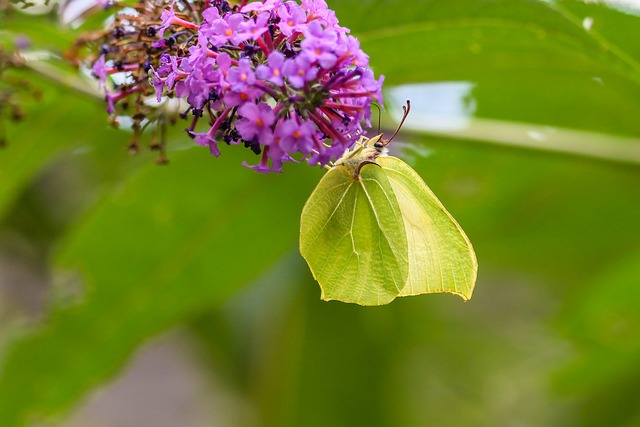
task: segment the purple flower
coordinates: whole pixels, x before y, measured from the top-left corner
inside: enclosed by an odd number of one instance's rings
[[[163,75],[163,76],[171,72],[173,68],[172,65],[172,56],[168,54],[165,53],[161,55],[160,59],[160,63],[156,70],[159,75]]]
[[[260,64],[256,70],[256,76],[260,79],[268,81],[278,86],[282,86],[284,83],[282,68],[285,62],[285,56],[281,53],[276,51],[276,52],[271,53],[267,59],[267,65]]]
[[[234,44],[242,42],[246,40],[244,34],[238,32],[238,28],[244,21],[244,16],[241,14],[232,14],[227,18],[216,19],[211,25],[211,29],[209,34],[207,34],[212,45],[218,47],[222,46],[227,43],[231,43]]]
[[[330,163],[332,159],[339,158],[344,152],[348,147],[338,145],[334,145],[321,150],[316,150],[311,157],[307,160],[308,164],[313,165],[319,165],[323,167]]]
[[[152,68],[151,70],[152,74],[151,80],[156,93],[156,97],[157,103],[161,101],[166,80],[163,78]]]
[[[293,59],[286,60],[282,68],[282,72],[292,86],[296,88],[302,88],[305,86],[306,82],[314,80],[318,74],[318,68],[314,66],[309,58],[305,56],[300,55]]]
[[[167,55],[169,61],[163,67],[159,68],[158,73],[162,73],[166,75],[166,86],[169,90],[173,88],[177,80],[183,78],[188,77],[188,74],[183,71],[179,70],[178,60],[175,56],[171,56]]]
[[[161,16],[162,25],[155,29],[156,33],[159,37],[163,37],[166,30],[170,28],[173,25],[178,25],[189,29],[193,29],[197,30],[199,27],[195,24],[177,17],[174,10],[174,7],[177,0],[173,0],[169,8],[164,10]]]
[[[325,69],[329,69],[336,63],[337,59],[336,48],[338,37],[336,31],[331,29],[323,29],[318,21],[312,21],[307,27],[304,32],[305,38],[301,43],[303,54],[309,58],[312,63],[316,61]]]
[[[100,87],[104,87],[107,75],[107,69],[105,65],[105,56],[103,53],[94,63],[92,69],[93,74],[98,78]]]
[[[346,32],[350,31],[346,28],[338,25],[338,20],[333,10],[329,9],[327,3],[323,0],[301,0],[302,6],[304,8],[310,12],[310,15],[316,16],[321,22],[325,27],[333,28],[337,31],[342,32]]]
[[[282,172],[282,166],[283,162],[292,161],[292,158],[285,152],[281,148],[276,142],[270,146],[265,148],[265,152],[271,161],[271,171],[278,172]]]
[[[256,1],[247,3],[241,10],[242,13],[248,13],[256,11],[270,11],[276,8],[281,4],[281,0],[263,0],[263,2]]]
[[[236,123],[236,127],[242,138],[249,141],[257,137],[262,145],[270,145],[273,140],[273,132],[271,127],[274,123],[276,118],[272,109],[268,104],[264,103],[254,104],[256,103],[247,103],[238,108],[238,112],[241,117]]]
[[[237,92],[231,91],[225,91],[223,96],[223,100],[227,106],[232,107],[239,106],[248,102],[252,103],[259,98],[265,93],[257,88],[249,86]]]
[[[156,41],[155,40],[152,44],[152,47],[157,49],[161,49],[169,47],[167,44],[165,39],[161,39]]]
[[[227,75],[227,81],[230,85],[231,90],[236,92],[244,90],[255,83],[255,74],[251,66],[251,62],[248,58],[243,58],[238,61],[238,66],[230,69]]]
[[[213,7],[208,7],[210,8],[206,8],[202,13],[202,16],[206,22],[206,23],[211,24],[216,21],[216,20],[221,18],[220,14],[217,8]]]
[[[246,161],[242,163],[243,165],[244,166],[254,170],[254,171],[266,174],[272,172],[273,170],[269,165],[269,158],[266,153],[262,155],[260,162],[258,165],[249,165]]]
[[[164,11],[161,16],[162,25],[156,29],[158,37],[163,37],[165,31],[173,24],[175,17],[176,19],[174,10],[175,0],[171,4],[169,8]]]
[[[313,136],[316,131],[315,125],[310,121],[305,121],[299,122],[295,119],[289,119],[278,124],[276,128],[276,138],[279,138],[279,146],[285,151],[291,153],[299,152],[305,154],[310,154],[314,147],[314,143]]]
[[[208,146],[210,150],[210,153],[216,157],[217,157],[221,154],[217,145],[218,141],[214,140],[211,135],[210,131],[203,133],[194,133],[194,141],[199,145],[204,146]]]
[[[249,19],[241,23],[238,27],[238,34],[239,40],[243,41],[250,40],[258,40],[262,35],[268,31],[268,21],[270,17],[268,13],[262,13],[254,19]]]
[[[371,94],[370,96],[374,99],[381,105],[383,104],[382,86],[384,81],[384,77],[382,74],[376,81],[374,74],[372,70],[368,68],[365,68],[360,78],[360,84],[366,92]]]
[[[347,52],[351,55],[351,65],[362,67],[368,67],[369,57],[361,50],[359,41],[354,37],[347,34],[346,39],[343,38],[343,43]],[[340,36],[345,38],[344,34],[340,34]]]
[[[280,19],[278,27],[283,34],[288,37],[292,36],[295,31],[300,31],[302,24],[306,22],[307,16],[303,9],[295,3],[291,2],[288,2],[278,7],[276,12]]]
[[[115,104],[119,98],[119,94],[117,93],[113,94],[105,91],[105,99],[107,103],[107,112],[111,114],[115,112]]]
[[[220,82],[219,80],[220,85],[227,88],[231,85],[227,82],[227,78],[228,74],[231,69],[232,65],[232,58],[226,53],[224,52],[219,54],[216,58],[216,64],[217,64],[220,77]]]

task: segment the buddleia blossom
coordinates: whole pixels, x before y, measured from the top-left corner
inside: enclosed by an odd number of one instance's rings
[[[225,1],[196,2],[175,0],[159,9],[156,3],[137,6],[137,14],[117,18],[98,55],[94,55],[93,72],[107,92],[108,109],[113,114],[121,114],[123,100],[140,99],[153,93],[159,103],[167,97],[184,99],[188,105],[181,117],[191,119],[187,131],[196,144],[209,148],[211,154],[219,156],[221,144],[246,146],[260,158],[249,166],[260,172],[281,171],[283,162],[305,161],[312,165],[324,165],[342,155],[361,136],[363,123],[368,124],[372,101],[381,102],[382,78],[376,79],[358,42],[346,28],[340,26],[336,17],[323,0],[304,0],[300,3],[294,1],[268,0],[232,5]],[[150,118],[147,103],[138,100],[135,105],[139,128]],[[126,73],[122,83],[114,89],[107,84],[110,76],[117,73]]]

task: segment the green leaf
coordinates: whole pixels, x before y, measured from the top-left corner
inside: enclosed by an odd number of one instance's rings
[[[240,157],[247,152],[234,147],[220,159],[214,159],[202,150],[193,149],[174,155],[170,167],[148,165],[116,192],[107,196],[78,228],[72,231],[60,251],[58,265],[81,271],[88,287],[86,301],[80,305],[54,311],[46,326],[16,343],[9,353],[0,378],[0,418],[6,426],[23,425],[31,415],[45,416],[57,413],[68,406],[83,393],[112,374],[144,339],[223,300],[231,293],[255,278],[281,256],[295,248],[297,224],[303,200],[309,190],[305,184],[306,180],[293,170],[282,176],[263,176],[240,166]]]
[[[389,181],[382,170],[377,165],[365,165],[360,171],[360,176],[356,177],[353,170],[344,165],[336,165],[323,177],[305,205],[302,214],[300,228],[300,248],[322,290],[322,299],[356,303],[362,305],[381,305],[391,302],[403,288],[408,275],[407,241],[399,205]]]
[[[597,426],[605,424],[633,426],[640,416],[636,400],[640,392],[640,369],[638,362],[640,355],[640,290],[638,286],[640,275],[640,251],[636,250],[620,261],[610,265],[583,286],[583,295],[567,304],[561,320],[562,330],[570,336],[575,349],[575,354],[570,363],[556,375],[556,384],[564,394],[577,398],[580,403],[581,426]]]
[[[29,50],[43,51],[44,50],[53,52],[57,54],[65,51],[71,47],[77,35],[77,31],[69,27],[62,26],[58,20],[56,14],[51,12],[46,14],[35,15],[32,13],[19,11],[15,11],[4,19],[0,18],[2,22],[3,28],[7,33],[15,35],[19,34],[28,37],[30,44]]]
[[[566,6],[583,2],[561,2],[518,0],[479,1],[471,0],[371,1],[346,0],[332,3],[342,24],[350,28],[359,38],[377,73],[385,74],[387,85],[427,82],[467,81],[475,84],[469,99],[474,100],[476,117],[590,130],[612,134],[637,135],[640,131],[640,123],[633,114],[615,114],[614,111],[638,111],[640,107],[640,69],[637,49],[628,47],[639,37],[640,18],[599,6],[588,9],[594,24],[589,31],[583,25],[583,15],[574,13]],[[626,45],[620,42],[620,36],[612,37],[618,22],[625,30]],[[608,30],[600,34],[600,16],[605,14]]]
[[[400,206],[404,222],[409,251],[409,274],[405,285],[398,296],[404,296],[443,292],[455,294],[466,300],[471,298],[477,275],[477,261],[471,243],[460,226],[444,207],[422,179],[409,165],[394,157],[378,157],[377,161],[390,181],[391,186]]]
[[[7,146],[0,149],[0,218],[2,218],[10,205],[25,185],[29,183],[45,166],[53,161],[56,154],[67,149],[83,145],[90,146],[104,144],[118,144],[118,138],[125,145],[127,136],[121,132],[117,132],[108,129],[104,111],[101,106],[86,99],[69,97],[68,91],[66,97],[62,96],[63,90],[48,87],[37,106],[29,105],[27,119],[8,127]],[[92,132],[87,134],[86,126],[91,126]]]

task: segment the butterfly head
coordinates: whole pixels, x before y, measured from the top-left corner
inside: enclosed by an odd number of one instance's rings
[[[407,117],[410,111],[410,100],[406,100],[406,106],[403,106],[403,116],[396,130],[393,134],[389,139],[384,139],[382,134],[377,135],[377,136],[372,138],[369,142],[377,152],[381,155],[387,155],[388,151],[386,147],[394,138],[398,133]]]
[[[373,137],[368,139],[362,136],[355,148],[346,152],[341,158],[337,160],[334,166],[344,166],[353,173],[354,180],[359,180],[360,171],[364,165],[371,164],[377,165],[376,158],[380,156],[384,156],[388,155],[388,151],[387,146],[397,134],[402,126],[410,110],[410,102],[408,99],[406,104],[403,108],[404,113],[401,121],[398,127],[392,136],[388,139],[383,139],[383,134],[379,134]]]

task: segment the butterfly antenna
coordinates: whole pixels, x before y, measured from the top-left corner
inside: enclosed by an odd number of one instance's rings
[[[380,134],[381,122],[381,109],[379,105],[375,103],[373,103],[371,104],[377,108],[379,113],[378,116],[378,123],[377,134]]]
[[[406,119],[410,111],[411,106],[410,105],[410,100],[406,100],[406,106],[403,106],[403,116],[396,130],[392,136],[384,142],[384,145],[386,145],[390,142],[391,142],[398,133]]]

